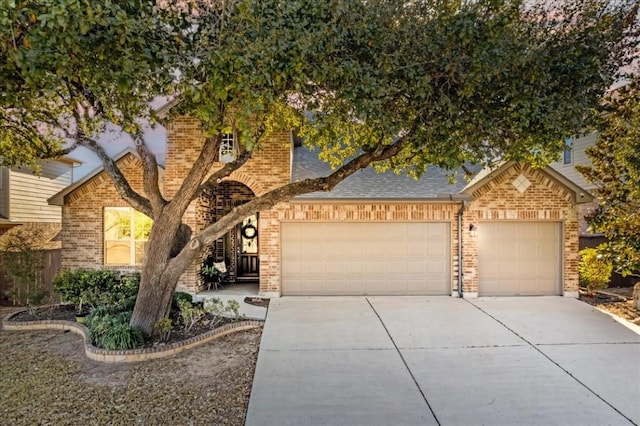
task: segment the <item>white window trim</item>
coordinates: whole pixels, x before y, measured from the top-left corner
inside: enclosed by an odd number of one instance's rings
[[[130,207],[108,206],[103,206],[103,229],[102,233],[103,243],[103,264],[106,266],[122,265],[131,266],[140,266],[141,264],[136,263],[136,243],[149,241],[147,240],[137,240],[135,237],[135,209]],[[127,209],[130,215],[130,227],[129,234],[130,236],[128,240],[107,240],[105,226],[106,209]],[[129,241],[129,263],[107,263],[107,241]]]
[[[229,163],[233,161],[237,158],[237,135],[235,131],[231,132],[222,134],[221,142],[219,150],[219,161],[223,163]]]

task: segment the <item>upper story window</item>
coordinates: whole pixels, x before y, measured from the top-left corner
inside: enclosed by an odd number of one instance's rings
[[[145,215],[129,207],[104,207],[104,265],[140,265],[144,262],[146,251],[147,242],[151,231],[152,219]]]
[[[567,137],[565,140],[563,155],[563,163],[564,165],[568,165],[573,163],[573,140],[571,137]]]
[[[219,151],[219,158],[220,162],[225,163],[233,162],[236,158],[237,147],[235,131],[231,133],[222,133],[222,139]]]

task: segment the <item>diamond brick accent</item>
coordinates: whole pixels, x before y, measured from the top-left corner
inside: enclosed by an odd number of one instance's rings
[[[531,186],[531,182],[522,174],[520,174],[512,183],[515,188],[521,193],[523,193]]]

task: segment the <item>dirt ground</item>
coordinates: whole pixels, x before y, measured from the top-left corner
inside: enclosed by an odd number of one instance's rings
[[[586,294],[581,294],[580,298],[583,302],[591,304],[627,320],[637,325],[640,325],[640,311],[633,308],[633,302],[632,297],[633,289],[631,286],[626,288],[608,288],[601,291],[597,292],[597,297],[592,298],[585,295]],[[614,297],[608,298],[609,295],[616,296],[621,296],[624,300],[614,301]]]
[[[68,332],[50,331],[0,331],[0,423],[10,425],[56,424],[61,425],[125,424],[164,425],[243,425],[251,389],[261,334],[259,329],[232,334],[168,358],[132,364],[108,364],[89,360],[84,354],[81,337]]]

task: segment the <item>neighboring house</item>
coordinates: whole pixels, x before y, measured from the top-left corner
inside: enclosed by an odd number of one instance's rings
[[[575,183],[589,191],[593,190],[595,186],[586,180],[576,169],[576,165],[591,166],[591,161],[585,152],[587,148],[594,145],[598,136],[597,131],[583,135],[571,137],[567,137],[565,141],[565,149],[560,160],[551,164],[550,166]],[[579,205],[579,231],[581,237],[588,238],[594,236],[589,230],[589,226],[586,219],[594,210],[598,205],[598,200],[593,200],[592,202]]]
[[[593,200],[589,193],[551,168],[539,170],[517,163],[506,163],[496,169],[479,173],[470,183],[460,177],[451,185],[444,171],[431,167],[420,180],[388,173],[379,174],[369,169],[357,173],[338,185],[331,193],[306,194],[249,217],[209,248],[208,255],[227,264],[230,282],[257,281],[262,295],[458,295],[460,289],[466,297],[501,295],[562,295],[576,297],[578,289],[578,205]],[[142,262],[146,221],[135,216],[118,195],[104,172],[99,170],[49,199],[52,204],[63,206],[63,267],[137,268]],[[221,183],[216,193],[206,193],[191,204],[183,220],[197,232],[238,205],[289,182],[326,173],[330,168],[318,160],[316,154],[295,143],[290,131],[274,133],[247,164]],[[179,117],[167,129],[167,146],[164,174],[164,193],[169,198],[177,190],[204,141],[195,120]],[[143,191],[139,159],[130,151],[116,159],[135,190]],[[201,263],[196,261],[180,279],[179,289],[195,292],[202,288],[197,275]],[[235,139],[230,134],[220,152],[222,160],[233,153]],[[129,218],[116,223],[116,211]],[[115,244],[122,246],[113,254]]]
[[[66,158],[55,160],[43,160],[39,162],[40,169],[37,171],[26,166],[0,167],[0,235],[4,234],[9,230],[18,226],[43,229],[41,245],[46,251],[44,255],[42,276],[44,286],[50,290],[53,276],[60,266],[60,252],[61,244],[58,234],[61,227],[62,212],[60,207],[48,204],[48,198],[71,184],[73,180],[73,169],[79,162]],[[3,266],[4,259],[0,254],[0,299],[5,297],[12,284],[5,274]]]
[[[70,185],[73,180],[73,166],[79,163],[73,160],[65,158],[57,160],[44,160],[40,162],[40,171],[24,166],[0,167],[0,234],[17,225],[26,225],[41,224],[45,226],[59,227],[61,222],[61,210],[59,206],[49,205],[47,201],[49,197]]]

